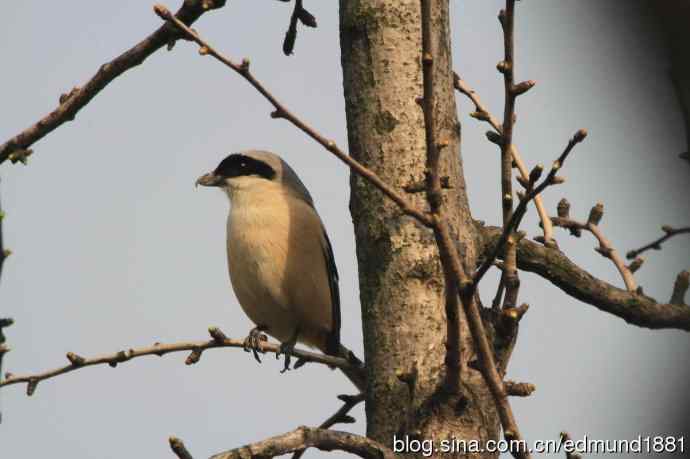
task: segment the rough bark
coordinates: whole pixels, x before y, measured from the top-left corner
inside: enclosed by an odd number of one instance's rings
[[[391,445],[393,437],[489,439],[497,438],[498,426],[493,401],[479,373],[466,365],[475,357],[465,317],[461,316],[463,394],[448,394],[442,392],[446,333],[444,282],[433,233],[402,213],[396,205],[359,177],[352,174],[350,208],[355,228],[365,351],[369,374],[366,407],[368,436],[385,445]],[[350,153],[395,188],[402,190],[424,180],[425,140],[423,113],[416,100],[422,93],[420,5],[417,0],[340,0],[341,55]],[[450,145],[443,150],[442,176],[448,176],[451,189],[443,191],[451,231],[466,266],[474,267],[477,256],[475,233],[468,204],[459,147],[460,129],[456,114],[450,55],[448,0],[435,0],[434,39],[436,43],[437,139],[448,141]],[[426,207],[424,193],[409,193],[409,198],[422,209]]]

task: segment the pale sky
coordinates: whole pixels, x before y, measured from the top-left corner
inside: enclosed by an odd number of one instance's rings
[[[6,262],[0,286],[0,313],[17,321],[7,332],[12,352],[5,357],[4,370],[19,374],[63,366],[68,350],[87,356],[163,342],[205,339],[208,326],[220,326],[229,336],[242,338],[252,326],[239,307],[228,282],[224,249],[227,202],[219,192],[194,189],[194,180],[230,152],[251,148],[269,149],[285,157],[310,190],[332,240],[341,280],[344,342],[362,356],[361,328],[353,231],[348,208],[348,169],[287,122],[270,119],[271,108],[248,84],[212,59],[199,57],[196,46],[182,41],[170,52],[162,51],[111,84],[71,122],[36,144],[28,166],[2,164],[0,172],[6,246],[15,252]],[[551,162],[578,128],[587,128],[590,134],[563,170],[568,182],[543,198],[552,213],[562,195],[570,198],[573,215],[584,219],[593,203],[603,201],[607,210],[601,226],[621,253],[659,236],[659,225],[687,226],[690,207],[686,192],[690,170],[676,155],[686,148],[681,116],[667,77],[667,64],[661,42],[646,40],[652,30],[639,19],[644,11],[621,2],[532,0],[517,3],[517,78],[537,80],[537,87],[519,100],[516,141],[528,165]],[[268,357],[261,366],[240,350],[207,351],[197,366],[185,367],[184,354],[134,360],[116,368],[88,368],[41,383],[33,397],[27,398],[21,385],[1,389],[0,457],[18,459],[50,456],[76,458],[171,457],[166,438],[176,434],[200,458],[303,425],[318,425],[341,405],[334,396],[355,391],[341,374],[313,364],[281,376],[279,363]],[[534,275],[522,274],[521,300],[530,303],[507,377],[536,384],[538,390],[531,398],[513,400],[518,423],[528,441],[555,439],[563,429],[575,438],[632,439],[640,435],[681,435],[676,419],[686,414],[688,333],[640,329],[572,299]],[[3,82],[0,86],[0,141],[4,141],[55,108],[60,94],[85,81],[105,62],[137,42],[160,24],[149,3],[133,0],[103,3],[89,1],[51,2],[28,0],[6,4],[0,36]],[[300,29],[295,56],[283,57],[281,47],[292,6],[273,1],[232,0],[225,8],[204,16],[194,27],[225,53],[237,59],[250,57],[254,72],[283,102],[344,148],[347,144],[335,2],[305,2],[320,23],[317,30]],[[454,66],[497,115],[502,111],[503,83],[494,66],[503,56],[497,0],[452,1]],[[494,224],[500,220],[498,152],[484,137],[486,126],[466,116],[473,108],[459,95],[466,177],[474,217]],[[676,273],[690,267],[690,241],[679,237],[659,252],[650,253],[637,278],[647,294],[667,302]],[[592,250],[596,244],[588,234],[577,240],[558,230],[560,248],[594,275],[622,286],[613,265]],[[362,407],[353,412],[360,422],[338,428],[364,433]],[[492,271],[481,291],[487,299],[493,296],[496,274]],[[539,232],[532,213],[524,227],[532,237]],[[307,457],[326,456],[314,450]]]

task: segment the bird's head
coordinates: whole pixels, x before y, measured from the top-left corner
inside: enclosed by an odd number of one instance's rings
[[[289,165],[278,156],[270,152],[254,150],[250,150],[231,154],[224,158],[213,171],[205,174],[197,179],[196,185],[221,188],[228,195],[231,200],[235,197],[245,193],[274,191],[285,192],[312,204],[312,199],[303,183]]]

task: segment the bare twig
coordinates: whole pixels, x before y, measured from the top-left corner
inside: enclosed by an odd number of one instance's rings
[[[275,109],[271,117],[286,119],[325,148],[357,173],[375,186],[396,203],[404,213],[415,218],[426,226],[431,226],[432,222],[430,217],[424,212],[417,209],[397,191],[387,184],[372,171],[367,168],[338,147],[335,142],[324,137],[290,111],[267,89],[251,74],[249,60],[245,59],[239,64],[234,62],[217,51],[197,33],[176,17],[163,5],[155,5],[154,10],[159,17],[178,28],[186,37],[200,45],[199,53],[203,55],[210,55],[240,75],[271,103]]]
[[[169,45],[180,37],[179,32],[173,27],[163,25],[142,41],[113,60],[102,65],[94,76],[81,87],[76,87],[70,92],[60,97],[59,106],[54,110],[34,124],[10,139],[0,146],[0,163],[22,152],[30,152],[29,147],[64,123],[73,120],[77,113],[111,82],[126,71],[142,63],[146,58],[165,45]],[[220,8],[225,5],[226,0],[185,0],[175,16],[182,23],[190,25],[207,11]]]
[[[449,230],[442,206],[443,200],[440,168],[441,151],[448,146],[448,142],[437,142],[436,135],[434,77],[434,54],[431,25],[431,0],[421,0],[422,32],[422,53],[423,89],[422,108],[423,108],[426,144],[426,195],[435,224],[433,228],[444,269],[446,290],[445,295],[446,323],[447,334],[446,345],[446,387],[452,393],[457,393],[460,389],[461,352],[459,301],[458,303],[459,286],[469,279],[460,263],[454,247],[450,242]]]
[[[535,85],[534,81],[526,81],[516,85],[514,78],[515,71],[514,42],[515,0],[506,0],[504,9],[499,12],[499,20],[503,28],[504,44],[504,60],[498,64],[497,68],[504,78],[504,112],[500,135],[501,163],[501,200],[503,211],[503,226],[507,233],[507,238],[505,246],[504,267],[501,277],[501,283],[505,290],[505,295],[503,301],[503,308],[508,311],[515,308],[519,292],[520,282],[517,267],[516,247],[520,237],[515,232],[519,224],[519,220],[510,230],[509,226],[513,224],[513,206],[512,167],[515,162],[515,147],[513,143],[513,133],[516,115],[515,110],[516,100],[518,96],[525,93]],[[508,355],[512,351],[517,335],[517,320],[511,322],[508,348]],[[534,170],[540,173],[533,178],[531,173],[522,183],[529,183],[526,187],[529,192],[541,173],[541,169]],[[508,358],[504,358],[501,363],[499,371],[503,371]],[[526,211],[527,199],[524,203],[524,212]],[[539,194],[535,194],[530,200],[534,199]],[[504,431],[508,428],[504,423]]]
[[[454,72],[454,88],[469,98],[475,106],[475,111],[471,116],[479,120],[484,121],[491,125],[494,130],[497,134],[502,134],[503,131],[502,126],[499,122],[488,110],[474,90],[467,85],[467,83]],[[553,237],[553,227],[550,220],[542,199],[540,195],[535,195],[534,202],[537,212],[542,223],[544,244],[549,247],[555,247],[555,241]],[[513,160],[523,180],[528,180],[529,172],[516,146],[513,143],[512,152]]]
[[[22,376],[8,375],[0,383],[0,387],[23,383],[27,384],[27,396],[33,394],[39,382],[86,367],[107,364],[112,367],[135,358],[152,355],[161,356],[171,353],[180,352],[191,352],[184,363],[188,365],[197,363],[205,350],[217,348],[245,348],[244,340],[240,340],[228,338],[216,327],[210,327],[209,332],[213,338],[207,341],[185,342],[166,344],[157,343],[152,346],[119,351],[115,353],[91,358],[86,358],[74,353],[67,353],[66,357],[70,364],[46,372]],[[354,369],[352,365],[347,359],[295,349],[291,355],[303,361],[325,364],[332,367]],[[259,352],[280,353],[280,345],[261,340]]]
[[[320,424],[319,428],[324,429],[328,429],[334,425],[340,423],[354,423],[355,419],[348,414],[354,407],[365,399],[364,393],[353,396],[349,395],[341,395],[337,397],[345,403],[332,415],[321,424]],[[293,454],[292,459],[300,459],[306,450],[303,449],[298,451]]]
[[[599,226],[604,211],[603,204],[599,203],[592,208],[588,219],[585,223],[576,221],[567,217],[551,217],[552,223],[556,226],[565,228],[571,231],[589,231],[597,240],[600,244],[595,250],[603,256],[611,260],[619,272],[625,284],[626,288],[630,291],[635,291],[637,287],[633,274],[633,269],[637,268],[635,265],[627,266],[622,258],[614,248],[611,243],[604,235]]]
[[[456,296],[456,292],[460,293],[460,297],[479,359],[480,369],[496,403],[496,408],[503,427],[505,439],[509,441],[522,439],[509,402],[502,378],[497,369],[492,347],[489,343],[481,316],[475,300],[473,285],[460,261],[458,253],[450,238],[448,225],[443,216],[440,176],[440,152],[446,142],[437,142],[434,112],[434,76],[433,72],[434,52],[432,44],[432,27],[431,0],[420,0],[422,16],[422,61],[424,94],[423,99],[423,108],[426,138],[427,168],[427,198],[430,206],[434,232],[446,281],[446,308],[448,316],[448,338],[446,358],[447,364],[459,360],[460,346],[459,339],[459,320],[456,301],[448,301],[449,295]],[[451,385],[459,385],[459,371],[450,371],[451,367],[447,373],[454,373],[447,380],[451,390],[458,390]],[[521,449],[512,453],[517,457],[526,459],[530,457],[529,451]],[[458,327],[451,330],[451,319],[453,319],[452,327]]]
[[[631,324],[652,329],[678,329],[690,331],[690,308],[686,306],[659,302],[648,296],[616,287],[593,276],[572,261],[560,251],[547,248],[524,238],[518,245],[517,253],[518,269],[534,273],[549,281],[572,297],[622,319]],[[503,228],[486,226],[478,228],[482,236],[483,253],[496,253],[496,245],[502,240]]]
[[[503,29],[504,43],[504,60],[497,65],[498,70],[504,75],[504,112],[501,137],[499,145],[501,149],[501,201],[503,209],[503,226],[508,225],[512,215],[512,167],[513,129],[515,121],[515,104],[517,95],[514,82],[514,14],[515,0],[506,0],[506,8],[500,11],[499,18]]]
[[[525,184],[527,187],[526,193],[520,197],[520,201],[514,212],[508,225],[504,226],[499,242],[484,260],[473,276],[473,283],[476,289],[476,287],[483,276],[493,264],[499,254],[503,250],[510,234],[518,228],[520,223],[526,212],[528,203],[537,195],[542,193],[549,186],[556,185],[562,182],[562,178],[557,176],[557,172],[561,169],[574,147],[585,139],[587,135],[587,131],[581,128],[569,141],[567,146],[556,161],[555,160],[550,171],[546,178],[536,187],[534,181],[530,180]],[[540,167],[538,165],[529,176],[538,178]]]
[[[188,451],[185,446],[182,440],[174,436],[169,438],[169,444],[174,454],[180,459],[193,459],[192,455]]]
[[[341,450],[368,459],[395,459],[393,452],[384,446],[372,440],[362,436],[345,432],[315,428],[310,428],[302,426],[290,432],[215,455],[210,459],[230,459],[269,458],[286,454],[309,448],[315,448],[325,451]]]
[[[673,228],[667,225],[660,227],[665,234],[661,237],[637,249],[627,252],[626,257],[629,259],[633,259],[635,258],[644,252],[651,249],[657,250],[661,250],[661,244],[665,242],[669,239],[677,235],[682,234],[690,234],[690,227],[677,228]]]
[[[2,373],[2,367],[4,356],[10,350],[5,343],[6,339],[3,329],[13,324],[13,320],[9,318],[0,318],[0,376]],[[3,264],[9,253],[4,247],[3,242],[3,226],[4,214],[0,205],[0,275],[1,277]],[[0,411],[0,424],[2,421],[2,414]]]

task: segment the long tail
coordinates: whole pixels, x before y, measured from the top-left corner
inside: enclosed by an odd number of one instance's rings
[[[354,353],[341,344],[338,345],[337,353],[333,353],[333,355],[346,359],[351,363],[350,367],[340,369],[351,382],[363,393],[366,389],[366,372],[364,364]]]

